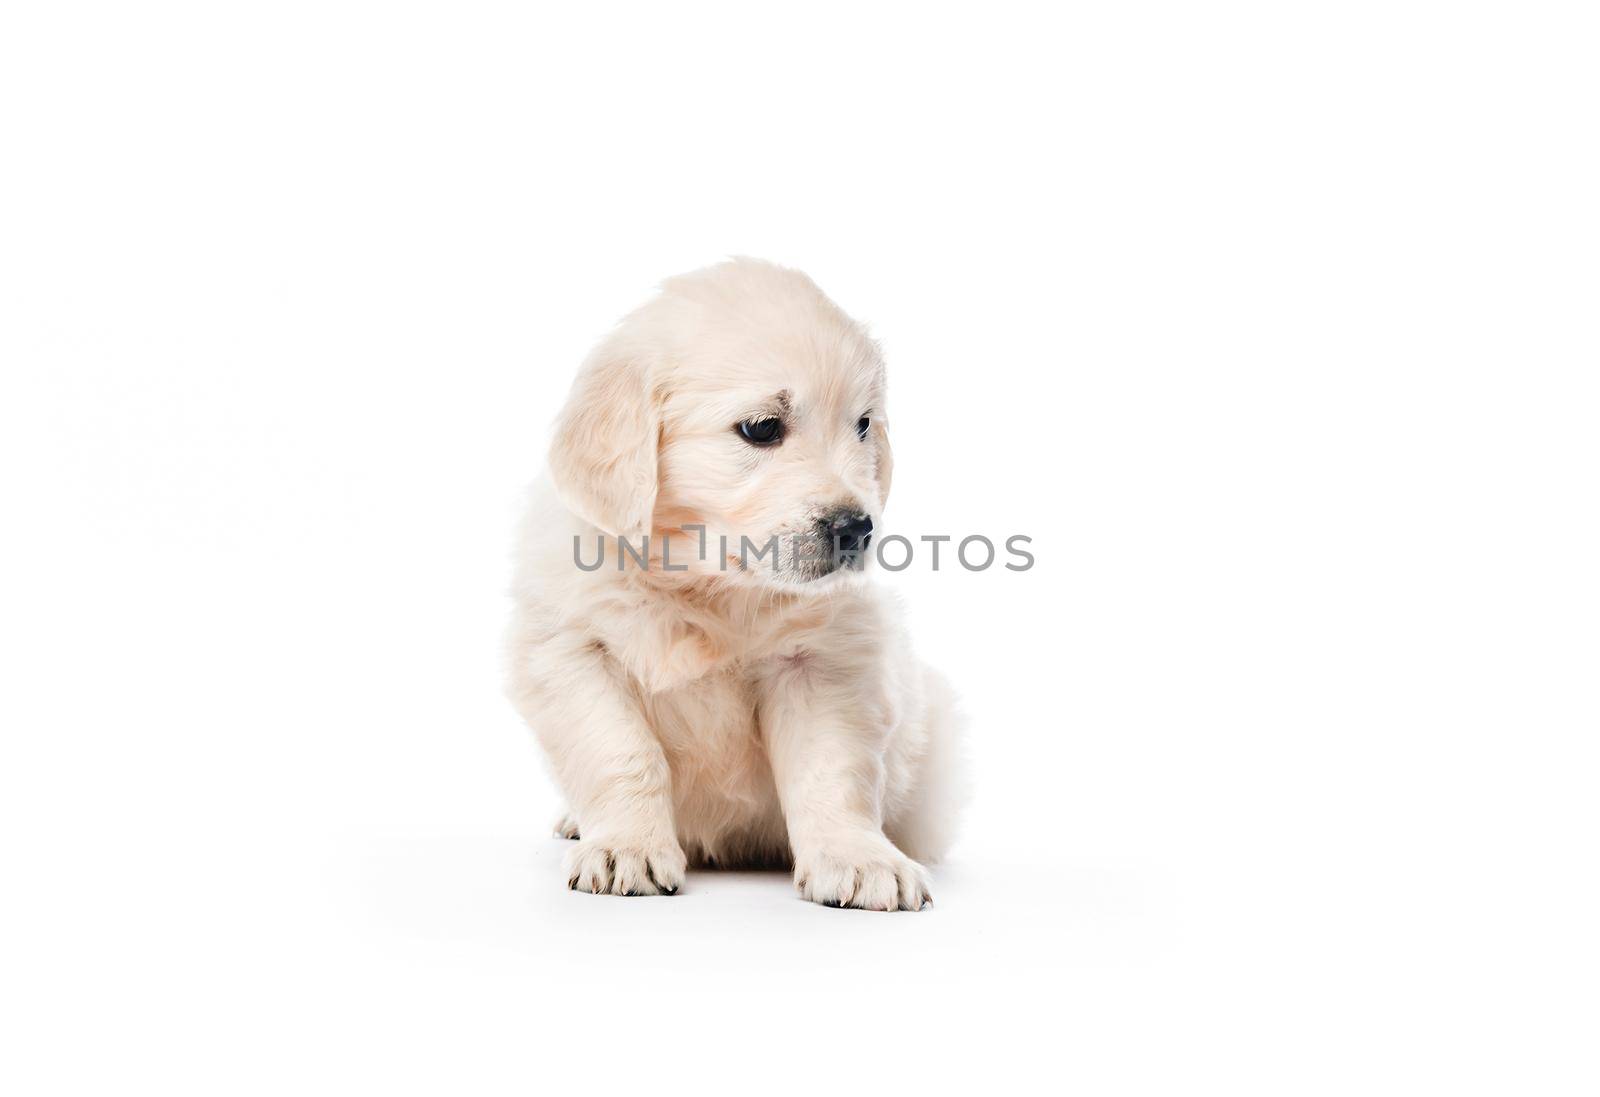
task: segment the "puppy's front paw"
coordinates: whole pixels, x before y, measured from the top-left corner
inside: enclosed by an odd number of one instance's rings
[[[903,854],[884,838],[829,843],[796,855],[795,885],[803,898],[829,906],[888,911],[897,909],[915,911],[932,902],[925,869]]]
[[[686,868],[686,857],[678,845],[614,842],[579,839],[566,858],[568,888],[600,894],[643,895],[674,894],[682,884]]]

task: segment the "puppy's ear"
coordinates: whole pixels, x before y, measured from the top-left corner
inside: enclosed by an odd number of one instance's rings
[[[660,428],[660,402],[655,387],[655,368],[641,356],[629,353],[619,340],[610,339],[595,350],[582,366],[558,423],[549,458],[553,482],[562,501],[579,516],[609,534],[627,537],[649,532],[657,493],[657,456]]]
[[[877,477],[879,485],[881,501],[886,502],[888,497],[892,479],[893,463],[893,454],[889,438],[886,418],[880,415],[874,417],[870,428],[875,440],[877,452]]]

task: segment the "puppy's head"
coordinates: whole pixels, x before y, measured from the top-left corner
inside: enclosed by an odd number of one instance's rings
[[[875,343],[803,274],[760,261],[740,259],[668,280],[657,298],[626,318],[586,361],[561,418],[551,456],[552,474],[566,504],[591,524],[618,536],[673,535],[672,564],[789,586],[861,569],[869,557],[870,539],[888,493],[892,461],[887,434],[883,360]],[[699,558],[700,533],[680,533],[685,527],[705,526],[705,557]]]

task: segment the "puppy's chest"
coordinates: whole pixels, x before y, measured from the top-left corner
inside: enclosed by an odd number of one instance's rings
[[[737,765],[754,754],[764,756],[757,721],[757,690],[746,674],[730,670],[713,674],[673,690],[652,695],[646,705],[655,733],[674,763],[689,761],[703,765]]]

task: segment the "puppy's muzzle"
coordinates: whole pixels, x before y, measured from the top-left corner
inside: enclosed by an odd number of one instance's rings
[[[840,508],[826,514],[819,521],[823,535],[830,544],[835,565],[859,566],[870,543],[873,524],[871,517],[865,513],[847,508]]]

